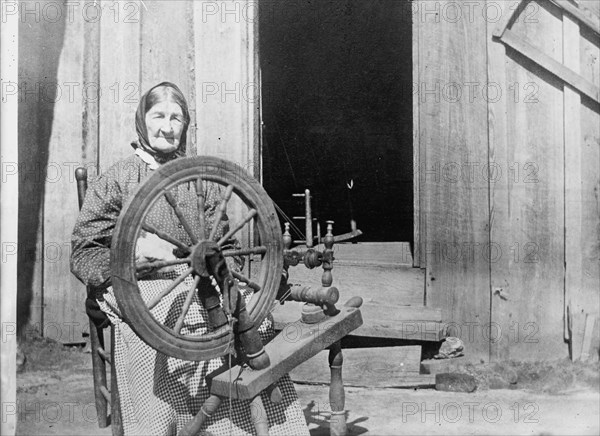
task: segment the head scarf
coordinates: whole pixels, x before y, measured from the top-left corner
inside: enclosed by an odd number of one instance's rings
[[[140,148],[152,156],[157,162],[161,164],[179,157],[185,156],[186,148],[187,131],[190,121],[190,117],[187,102],[182,92],[175,84],[168,82],[162,82],[149,90],[143,95],[139,103],[136,113],[136,130],[138,137],[137,141],[130,143],[134,149]],[[184,125],[181,136],[179,147],[175,151],[168,153],[163,153],[152,148],[149,142],[145,120],[146,113],[150,110],[152,106],[164,100],[161,96],[158,100],[152,94],[156,89],[161,87],[166,88],[170,88],[171,100],[176,103],[181,107],[184,118]]]

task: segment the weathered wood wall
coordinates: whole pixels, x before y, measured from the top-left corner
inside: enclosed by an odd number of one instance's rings
[[[427,304],[443,308],[445,319],[451,322],[449,333],[460,334],[471,357],[486,359],[540,359],[564,357],[570,353],[564,339],[570,340],[570,329],[581,328],[587,314],[598,316],[600,280],[599,216],[599,105],[524,55],[505,45],[493,32],[514,10],[518,3],[490,2],[474,7],[466,2],[419,2],[418,99],[417,103],[419,176],[420,266],[426,266]],[[598,88],[598,38],[558,5],[547,1],[522,3],[510,31],[519,38],[527,39],[536,50],[579,73]],[[566,311],[580,321],[565,327]],[[597,21],[597,16],[586,9],[584,14]]]
[[[418,87],[419,146],[420,154],[419,170],[421,265],[426,264],[426,305],[443,308],[445,320],[453,322],[449,334],[466,338],[469,331],[476,335],[467,341],[469,353],[488,357],[488,344],[478,338],[490,323],[489,264],[481,249],[489,245],[489,195],[487,181],[481,177],[462,177],[466,165],[481,167],[487,163],[487,106],[480,94],[471,99],[463,92],[456,94],[467,82],[477,84],[480,90],[486,79],[486,28],[484,19],[476,19],[467,26],[464,21],[452,22],[443,15],[444,2],[418,2],[416,21],[419,27],[419,73],[415,80]]]
[[[89,327],[83,306],[84,288],[69,272],[70,236],[77,214],[76,187],[73,172],[77,166],[86,165],[92,178],[119,159],[133,153],[129,143],[135,139],[135,111],[141,95],[150,87],[162,81],[175,82],[188,98],[192,119],[187,150],[189,155],[202,154],[215,155],[237,162],[251,172],[261,169],[254,157],[258,129],[257,80],[258,63],[255,51],[256,22],[245,2],[223,3],[180,1],[115,2],[23,2],[21,13],[26,22],[20,35],[21,48],[20,83],[23,91],[28,90],[20,102],[19,149],[21,160],[28,165],[21,173],[20,233],[28,246],[19,251],[20,272],[21,324],[28,320],[31,327],[51,338],[64,342],[81,342]]]
[[[566,356],[573,331],[586,313],[598,314],[600,216],[599,212],[600,136],[598,104],[492,36],[502,17],[514,10],[514,3],[496,2],[414,1],[414,110],[416,238],[415,264],[426,269],[426,305],[442,309],[451,333],[462,337],[472,358],[542,359]],[[20,81],[32,90],[20,101],[19,157],[40,169],[37,177],[21,177],[20,239],[29,245],[20,254],[20,297],[30,309],[31,323],[40,325],[47,335],[66,342],[79,340],[87,325],[82,303],[83,287],[70,276],[68,262],[70,232],[76,216],[76,190],[72,172],[79,163],[89,165],[92,174],[131,152],[129,142],[135,138],[134,113],[141,93],[160,80],[176,81],[187,95],[196,123],[188,153],[217,155],[235,161],[260,175],[258,84],[257,22],[250,2],[200,2],[196,1],[106,3],[98,20],[93,13],[99,2],[86,2],[86,17],[82,7],[54,24],[27,14],[21,35]],[[512,26],[512,32],[533,42],[536,48],[599,86],[598,45],[596,36],[552,2],[531,3]],[[35,94],[35,83],[56,84],[53,92]],[[565,327],[566,311],[579,320]],[[30,2],[30,8],[41,7],[52,2]],[[597,20],[597,10],[585,14]]]

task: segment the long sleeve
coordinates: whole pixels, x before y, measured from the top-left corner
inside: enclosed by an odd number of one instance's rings
[[[72,238],[71,271],[82,282],[93,287],[101,287],[107,282],[111,275],[110,266],[110,249],[112,236],[123,202],[121,190],[116,179],[109,173],[99,177],[89,188],[81,211],[74,228]]]

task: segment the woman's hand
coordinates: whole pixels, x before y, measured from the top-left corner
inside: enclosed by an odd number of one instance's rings
[[[150,262],[164,260],[175,260],[176,258],[173,251],[176,247],[168,242],[151,233],[143,232],[136,244],[136,263],[145,262]],[[160,272],[166,272],[174,270],[175,266],[168,266],[159,269]]]

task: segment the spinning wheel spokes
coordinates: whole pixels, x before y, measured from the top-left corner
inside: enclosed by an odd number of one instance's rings
[[[115,230],[111,257],[115,295],[124,318],[141,338],[151,346],[167,355],[188,360],[204,360],[223,355],[230,345],[230,326],[217,323],[206,333],[194,333],[194,327],[186,323],[186,316],[198,316],[198,311],[192,308],[200,295],[201,277],[211,274],[205,260],[205,252],[216,252],[226,259],[252,255],[255,268],[252,275],[229,269],[230,276],[254,292],[247,306],[247,313],[256,328],[268,313],[276,296],[282,269],[283,257],[279,223],[272,203],[260,185],[236,165],[218,158],[197,157],[179,159],[162,166],[144,183],[123,211]],[[166,260],[143,259],[135,262],[135,249],[137,241],[144,231],[173,246],[173,253],[179,258]],[[162,227],[163,220],[151,217],[160,208],[166,208],[181,230],[169,230]],[[148,294],[137,280],[155,280],[161,287]],[[177,271],[166,274],[161,269],[174,267]],[[259,240],[261,245],[254,246],[247,241]],[[230,218],[233,223],[229,229],[226,224]],[[163,315],[168,310],[170,322]],[[195,213],[189,212],[192,204]]]
[[[250,280],[243,275],[234,271],[231,271],[233,277],[242,282],[246,284],[246,286],[254,290],[255,292],[260,291],[260,285]]]
[[[152,309],[166,296],[170,293],[178,286],[183,283],[186,278],[194,272],[194,268],[188,268],[185,272],[178,277],[166,288],[162,291],[147,304],[148,309]]]
[[[180,222],[183,226],[191,240],[193,244],[197,244],[198,240],[193,232],[191,227],[188,223],[183,213],[176,203],[176,201],[172,194],[168,190],[165,194],[166,199],[170,206],[172,207]]]
[[[166,233],[156,228],[149,224],[145,223],[142,225],[142,229],[150,233],[154,234],[160,238],[174,245],[183,250],[189,251],[189,246],[178,240],[172,237]]]
[[[215,220],[213,224],[212,229],[210,235],[208,239],[209,241],[213,241],[218,231],[219,226],[223,218],[226,213],[228,203],[231,198],[233,191],[233,185],[228,185],[225,193],[219,206]]]
[[[178,265],[186,263],[190,264],[191,258],[187,257],[186,258],[169,260],[161,260],[140,262],[136,264],[136,272],[143,273],[144,271],[160,269],[165,267]]]
[[[200,281],[200,276],[196,276],[194,280],[194,284],[189,290],[186,299],[182,308],[182,311],[177,320],[174,329],[175,333],[179,334],[183,325],[186,316],[188,312],[192,302],[195,292],[199,285]]]
[[[240,230],[251,220],[256,216],[257,212],[255,209],[251,209],[247,216],[236,226],[232,229],[217,242],[217,245],[220,247]]]
[[[267,253],[268,249],[266,246],[258,246],[246,249],[226,250],[223,251],[223,255],[226,257],[239,256],[254,254],[258,255]]]

